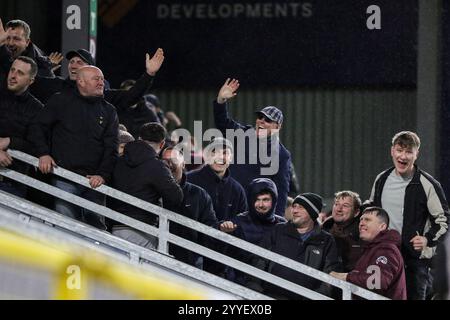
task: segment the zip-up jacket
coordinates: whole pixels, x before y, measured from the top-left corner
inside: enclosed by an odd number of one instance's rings
[[[406,284],[404,266],[404,262],[399,249],[401,240],[400,235],[396,230],[386,230],[379,233],[374,240],[368,243],[363,254],[356,264],[355,268],[347,276],[347,281],[363,288],[372,289],[368,286],[379,284],[379,288],[373,290],[379,294],[395,300],[406,300]],[[379,274],[379,280],[373,277]]]
[[[30,139],[35,145],[37,157],[48,155],[52,156],[56,163],[60,166],[84,176],[91,175],[100,175],[108,182],[110,178],[118,156],[118,120],[115,108],[101,97],[84,97],[76,90],[57,94],[52,97],[33,125]]]
[[[427,238],[428,242],[427,247],[435,247],[438,241],[442,240],[448,228],[449,212],[448,204],[441,186],[439,182],[426,172],[415,166],[415,172],[413,178],[406,188],[405,194],[403,214],[402,243],[402,252],[405,258],[431,258],[430,255],[421,254],[414,249],[410,240],[416,236],[417,232]],[[384,186],[388,177],[395,168],[393,167],[378,175],[374,183],[371,194],[370,201],[372,205],[383,207],[381,200]]]

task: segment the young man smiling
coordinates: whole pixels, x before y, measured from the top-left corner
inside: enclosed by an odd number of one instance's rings
[[[442,240],[448,228],[449,209],[441,184],[430,175],[419,168],[415,163],[419,154],[420,140],[416,133],[405,131],[396,134],[392,139],[391,156],[395,166],[378,175],[373,186],[370,199],[370,203],[386,210],[389,214],[392,229],[396,230],[402,235],[402,251],[406,269],[406,279],[408,299],[415,300],[421,300],[425,299],[430,280],[430,267],[437,243]]]

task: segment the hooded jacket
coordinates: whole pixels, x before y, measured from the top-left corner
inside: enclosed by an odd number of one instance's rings
[[[275,214],[275,209],[278,197],[277,188],[275,184],[272,180],[265,178],[260,178],[254,180],[249,186],[247,196],[249,211],[238,215],[230,220],[237,225],[237,229],[233,233],[234,236],[254,244],[259,245],[266,234],[270,233],[275,226],[280,223],[287,222],[284,218]],[[272,206],[268,213],[263,215],[259,214],[255,209],[256,198],[263,192],[269,192],[272,196]],[[228,246],[228,254],[236,259],[244,262],[250,264],[251,260],[251,256],[248,251],[241,250],[233,246]],[[227,268],[227,278],[232,281],[245,285],[248,280],[248,275],[237,270]]]
[[[33,123],[31,131],[30,138],[35,147],[37,157],[51,155],[57,164],[62,167],[84,176],[91,175],[101,175],[107,182],[111,177],[118,154],[118,120],[115,108],[101,97],[84,97],[77,90],[60,93],[52,97],[46,106]]]
[[[317,223],[315,225],[310,236],[304,242],[301,238],[295,225],[291,222],[276,225],[264,238],[260,245],[264,248],[326,273],[333,271],[341,271],[341,260],[339,256],[334,238],[327,232],[323,231]],[[287,280],[308,288],[319,291],[323,294],[331,294],[328,286],[315,279],[284,266],[268,260],[255,256],[252,260],[252,264],[257,267]],[[278,298],[287,299],[299,299],[300,297],[296,294],[265,282],[263,286],[265,293]],[[262,282],[259,280],[253,279],[253,281]]]
[[[245,139],[245,154],[235,152],[235,159],[234,163],[230,165],[230,171],[232,176],[246,189],[253,180],[257,178],[269,178],[276,184],[279,197],[276,208],[275,213],[280,216],[284,215],[289,190],[291,175],[291,156],[289,152],[279,140],[277,137],[270,137],[264,140],[258,139],[257,146],[250,146],[248,142],[248,138]],[[242,130],[252,138],[256,139],[256,132],[254,127],[250,125],[244,125],[237,122],[230,117],[227,108],[227,104],[218,104],[216,100],[214,103],[214,118],[216,127],[220,130],[225,138],[227,129]],[[252,159],[253,156],[258,155],[263,143],[268,152],[266,156],[270,159],[277,158],[278,162],[278,170],[275,174],[269,175],[263,175],[261,170],[275,164],[272,162],[268,165],[262,163],[266,162],[258,156],[258,159]],[[241,157],[245,157],[245,165],[236,160],[242,160]]]
[[[254,244],[259,244],[265,234],[269,232],[278,223],[287,222],[284,218],[275,214],[275,209],[277,204],[278,196],[277,188],[275,184],[272,180],[265,178],[260,178],[254,180],[249,186],[247,195],[249,211],[241,214],[231,219],[237,226],[237,228],[233,235],[250,242]],[[272,207],[269,212],[263,215],[260,214],[256,211],[255,206],[256,199],[261,193],[268,191],[272,196]]]
[[[114,188],[151,203],[161,205],[160,198],[166,203],[180,204],[183,198],[183,194],[182,190],[173,177],[168,167],[161,161],[153,148],[144,141],[136,141],[126,144],[124,151],[124,155],[118,159],[113,175],[112,184]],[[128,216],[152,225],[156,225],[157,221],[156,216],[135,206],[116,200],[111,200],[109,207]],[[121,225],[117,222],[113,222],[113,225]]]
[[[355,268],[347,276],[347,281],[361,287],[369,289],[367,284],[374,284],[374,267],[378,267],[380,277],[379,281],[380,289],[372,290],[379,294],[395,300],[406,300],[406,286],[404,266],[404,262],[400,252],[401,238],[399,233],[395,230],[387,230],[379,233],[373,241],[369,242],[363,254],[356,264]]]

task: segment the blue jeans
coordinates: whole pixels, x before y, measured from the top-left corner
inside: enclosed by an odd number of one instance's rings
[[[90,225],[102,230],[106,230],[105,219],[103,216],[60,199],[56,198],[55,201],[55,210],[63,215]],[[105,206],[105,196],[102,194],[94,190],[68,181],[64,179],[57,178],[53,178],[52,183],[55,186],[60,189],[100,205]]]

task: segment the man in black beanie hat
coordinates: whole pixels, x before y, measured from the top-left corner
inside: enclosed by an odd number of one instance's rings
[[[323,206],[321,196],[313,193],[306,193],[298,195],[295,199],[291,208],[293,219],[287,223],[276,225],[269,234],[264,237],[262,241],[261,246],[273,252],[277,253],[326,273],[341,269],[341,260],[338,256],[337,249],[334,238],[328,233],[322,230],[317,221],[318,215]],[[327,295],[331,293],[329,286],[304,274],[295,271],[289,268],[271,261],[255,256],[252,261],[253,265],[261,269],[292,282]],[[302,299],[298,295],[286,290],[268,283],[265,283],[258,279],[252,278],[248,286],[253,289],[278,299]]]

